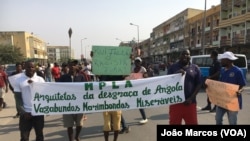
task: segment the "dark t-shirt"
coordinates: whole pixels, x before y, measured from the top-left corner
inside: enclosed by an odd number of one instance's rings
[[[78,74],[72,78],[73,77],[69,74],[65,74],[61,76],[59,80],[59,82],[85,82],[86,80],[82,74]]]
[[[182,69],[186,72],[186,76],[184,82],[184,89],[185,99],[187,99],[195,92],[196,86],[202,83],[201,74],[200,70],[197,65],[193,64],[188,65],[187,67],[183,67],[183,65],[179,62],[178,62],[174,64],[168,69],[168,74],[174,74],[181,69]],[[196,103],[196,98],[191,102]]]
[[[220,62],[216,59],[214,59],[212,64],[211,65],[209,69],[209,76],[210,76],[214,74],[219,71],[220,73],[221,69],[221,65]],[[214,78],[211,79],[215,80],[219,80],[219,74],[218,77]]]
[[[121,75],[101,75],[100,77],[99,75],[99,80],[102,81],[117,81],[124,80],[124,77]]]

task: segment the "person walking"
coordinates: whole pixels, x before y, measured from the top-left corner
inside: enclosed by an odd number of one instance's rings
[[[218,59],[218,52],[215,50],[213,50],[210,55],[210,57],[213,61],[209,69],[209,77],[208,75],[207,79],[210,79],[218,81],[220,76],[221,66],[221,65]],[[200,110],[209,110],[211,112],[215,112],[216,110],[216,106],[215,104],[213,108],[211,107],[211,103],[209,99],[209,97],[207,97],[207,105],[203,108]]]
[[[63,114],[63,126],[67,128],[67,132],[69,141],[74,141],[72,140],[80,141],[79,135],[80,135],[82,128],[84,123],[83,123],[86,118],[84,114],[82,113],[78,114]],[[86,79],[83,75],[79,73],[80,69],[79,71],[78,61],[76,60],[74,60],[70,62],[68,66],[69,66],[69,72],[62,75],[58,81],[56,82],[85,82],[86,80]],[[74,135],[73,126],[75,125],[76,126],[75,133],[75,137]]]
[[[59,66],[57,62],[55,62],[54,65],[51,70],[52,76],[56,83],[57,82],[58,82],[60,78],[61,74],[61,71]]]
[[[37,115],[35,116],[31,114],[32,110],[32,98],[31,100],[32,94],[30,88],[31,83],[36,82],[45,82],[45,80],[41,77],[36,74],[36,67],[33,61],[28,61],[26,62],[25,63],[25,72],[16,80],[17,86],[18,87],[14,87],[14,91],[16,94],[16,101],[18,106],[18,110],[20,114],[19,121],[19,128],[21,137],[20,141],[29,141],[29,139],[30,133],[32,128],[34,128],[36,136],[36,141],[44,141],[44,136],[43,132],[44,126],[44,115]]]
[[[142,73],[144,78],[148,77],[147,71],[145,67],[142,66],[142,59],[140,57],[136,57],[134,61],[135,65],[134,70],[133,68],[133,73]],[[142,120],[139,121],[140,124],[144,124],[148,122],[148,120],[146,116],[145,110],[142,108],[139,109],[139,110],[142,117]]]
[[[120,133],[118,134],[129,133],[131,129],[130,128],[126,123],[126,122],[122,114],[121,115],[121,125],[122,129],[118,132]]]
[[[15,116],[12,117],[14,118],[18,118],[20,115],[20,113],[18,109],[17,100],[16,101],[17,97],[17,94],[14,90],[14,89],[10,83],[9,82],[9,87],[12,92],[13,92],[15,100],[16,106],[16,110],[17,112]],[[23,68],[21,63],[19,62],[17,62],[16,65],[16,70],[9,75],[12,76],[23,72]]]
[[[114,131],[114,134],[113,141],[117,141],[119,134],[121,124],[121,120],[122,112],[121,110],[115,110],[113,111],[104,111],[103,114],[104,123],[103,128],[104,137],[105,141],[109,141],[109,133],[112,131]],[[120,81],[125,79],[123,75],[99,75],[99,81]],[[93,57],[94,53],[93,54],[92,50],[90,56]]]
[[[182,124],[182,120],[184,120],[186,125],[197,125],[198,123],[196,105],[197,107],[196,97],[201,87],[202,82],[200,69],[197,65],[193,64],[190,63],[190,52],[187,48],[181,52],[179,59],[179,61],[171,65],[168,70],[168,75],[173,74],[180,73],[185,74],[184,85],[184,91],[185,101],[182,103],[174,104],[169,106],[169,124],[172,125],[180,125]]]
[[[219,60],[221,60],[221,64],[223,68],[221,71],[221,76],[219,80],[222,82],[234,84],[239,85],[239,92],[236,94],[238,99],[239,107],[241,110],[242,108],[242,98],[241,91],[246,84],[246,81],[243,74],[242,70],[238,67],[233,64],[233,61],[238,59],[232,52],[228,51],[227,51],[218,57]],[[226,112],[227,114],[228,120],[230,125],[237,125],[237,119],[238,111],[231,111],[222,107],[217,105],[216,111],[216,115],[215,117],[216,121],[216,125],[222,125],[223,123],[223,117]]]
[[[4,108],[6,107],[6,103],[4,101],[5,92],[6,94],[8,91],[8,84],[7,75],[5,71],[4,70],[3,66],[0,64],[0,112],[4,106]],[[5,107],[4,105],[5,103]]]
[[[122,111],[120,110],[116,110],[114,111],[105,111],[103,112],[104,124],[103,129],[104,137],[105,141],[109,141],[109,134],[113,129],[114,133],[114,136],[113,141],[117,141],[120,129],[121,121],[121,117]],[[101,75],[100,77],[100,81],[117,81],[124,80],[124,76],[120,75]]]
[[[48,62],[46,67],[44,71],[45,79],[46,82],[52,82],[52,78],[51,67],[50,63]]]

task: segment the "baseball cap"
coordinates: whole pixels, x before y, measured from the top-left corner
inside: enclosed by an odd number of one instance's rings
[[[142,59],[140,57],[136,57],[135,60],[136,61],[137,60],[141,62],[142,62]]]
[[[235,56],[232,52],[228,51],[224,52],[224,53],[219,55],[218,58],[219,60],[222,59],[237,60],[239,58],[235,57]]]

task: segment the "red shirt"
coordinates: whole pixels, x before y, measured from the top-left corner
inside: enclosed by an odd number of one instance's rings
[[[7,85],[4,83],[7,82],[7,75],[4,71],[0,70],[0,88],[2,88]]]
[[[58,67],[53,67],[51,71],[52,73],[53,78],[60,78],[60,68]]]

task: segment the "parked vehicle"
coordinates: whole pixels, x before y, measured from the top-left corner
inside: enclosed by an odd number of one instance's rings
[[[16,65],[14,64],[7,64],[5,65],[6,69],[7,70],[5,70],[8,76],[11,75],[12,72],[16,71]]]
[[[195,56],[191,56],[191,63],[198,65],[201,71],[203,79],[204,78],[206,78],[209,74],[209,70],[210,66],[212,63],[212,58],[211,60],[210,55],[197,55]],[[243,72],[243,74],[245,78],[247,77],[248,67],[246,56],[243,54],[235,54],[236,57],[238,57],[238,59],[234,61],[234,65],[240,67]]]
[[[161,62],[156,62],[155,61],[154,66],[157,66],[159,70],[161,70],[165,71],[166,67],[165,63]]]
[[[160,74],[159,70],[160,72],[159,68],[159,64],[153,64],[153,69],[154,75],[159,75]]]

